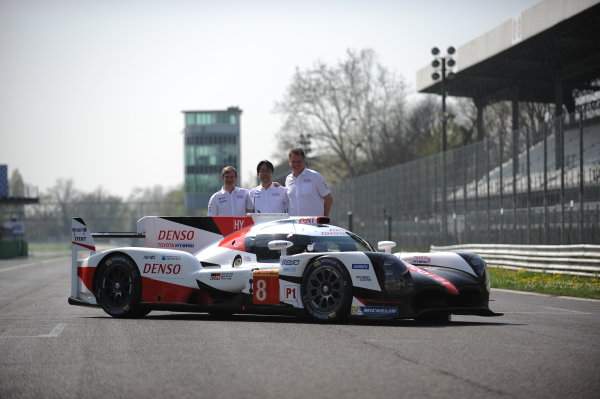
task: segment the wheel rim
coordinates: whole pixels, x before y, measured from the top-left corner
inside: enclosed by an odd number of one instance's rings
[[[100,290],[103,298],[106,304],[112,307],[118,308],[128,304],[131,297],[133,284],[132,283],[132,277],[129,269],[121,265],[115,265],[106,271],[101,282]]]
[[[315,309],[321,312],[330,312],[338,310],[343,300],[346,289],[345,280],[339,271],[335,268],[328,266],[321,266],[313,270],[308,277],[307,292],[308,304]]]

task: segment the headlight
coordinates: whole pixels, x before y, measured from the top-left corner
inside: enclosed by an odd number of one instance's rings
[[[469,265],[470,265],[477,275],[484,279],[487,291],[490,292],[490,285],[489,276],[487,272],[487,268],[486,263],[483,258],[478,255],[471,253],[462,252],[458,253],[462,258],[466,260]]]
[[[412,286],[412,279],[406,265],[398,258],[394,256],[386,256],[383,263],[383,284],[385,292],[389,295],[396,296],[403,294]]]

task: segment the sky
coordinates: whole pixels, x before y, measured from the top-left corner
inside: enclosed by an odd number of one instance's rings
[[[431,47],[459,47],[505,22],[539,2],[535,0],[331,0],[23,0],[0,0],[0,164],[8,164],[9,175],[17,168],[27,184],[37,187],[40,194],[56,184],[57,179],[73,179],[77,189],[87,193],[100,188],[108,193],[126,198],[137,189],[160,185],[171,189],[183,184],[183,110],[218,110],[236,106],[242,109],[241,126],[242,159],[239,184],[245,187],[254,186],[255,166],[263,158],[274,159],[276,135],[283,123],[282,115],[274,113],[275,102],[281,101],[296,69],[308,69],[320,60],[332,65],[346,58],[346,50],[373,49],[382,65],[405,79],[409,92],[414,92],[416,71],[432,62]]]

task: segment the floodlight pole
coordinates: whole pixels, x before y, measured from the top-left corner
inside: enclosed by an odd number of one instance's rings
[[[451,58],[455,51],[454,47],[450,46],[445,56],[439,56],[440,50],[436,47],[434,47],[431,52],[435,58],[431,65],[435,68],[441,67],[441,76],[436,71],[432,75],[432,79],[435,81],[441,77],[442,114],[442,141],[441,145],[442,159],[442,225],[442,235],[443,245],[448,245],[447,208],[447,198],[446,175],[447,166],[446,163],[447,139],[447,123],[446,100],[446,93],[447,65],[452,68],[455,64],[455,61]],[[453,74],[451,71],[449,78],[453,78]]]
[[[442,229],[443,245],[448,245],[447,207],[447,184],[446,173],[447,169],[446,164],[447,138],[447,127],[446,104],[446,91],[445,87],[446,79],[446,57],[441,57],[441,85],[442,107],[442,188]]]
[[[444,154],[447,150],[447,125],[446,104],[446,91],[445,87],[446,83],[446,57],[441,57],[441,85],[442,107],[442,151]]]

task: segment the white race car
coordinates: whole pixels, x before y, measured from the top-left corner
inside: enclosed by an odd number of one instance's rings
[[[472,253],[446,253],[390,254],[395,242],[381,241],[378,246],[386,253],[376,252],[369,243],[350,231],[330,225],[327,217],[289,217],[285,214],[255,214],[242,217],[144,217],[138,221],[136,233],[91,233],[81,217],[72,220],[72,283],[69,304],[100,307],[113,317],[143,317],[153,310],[205,312],[217,315],[240,313],[300,314],[319,322],[340,321],[350,317],[408,318],[448,321],[451,314],[467,314],[483,316],[497,316],[488,307],[490,286],[486,265],[482,258]],[[143,247],[116,248],[96,253],[95,238],[138,238],[146,240]],[[79,256],[82,251],[92,252],[88,257]]]

